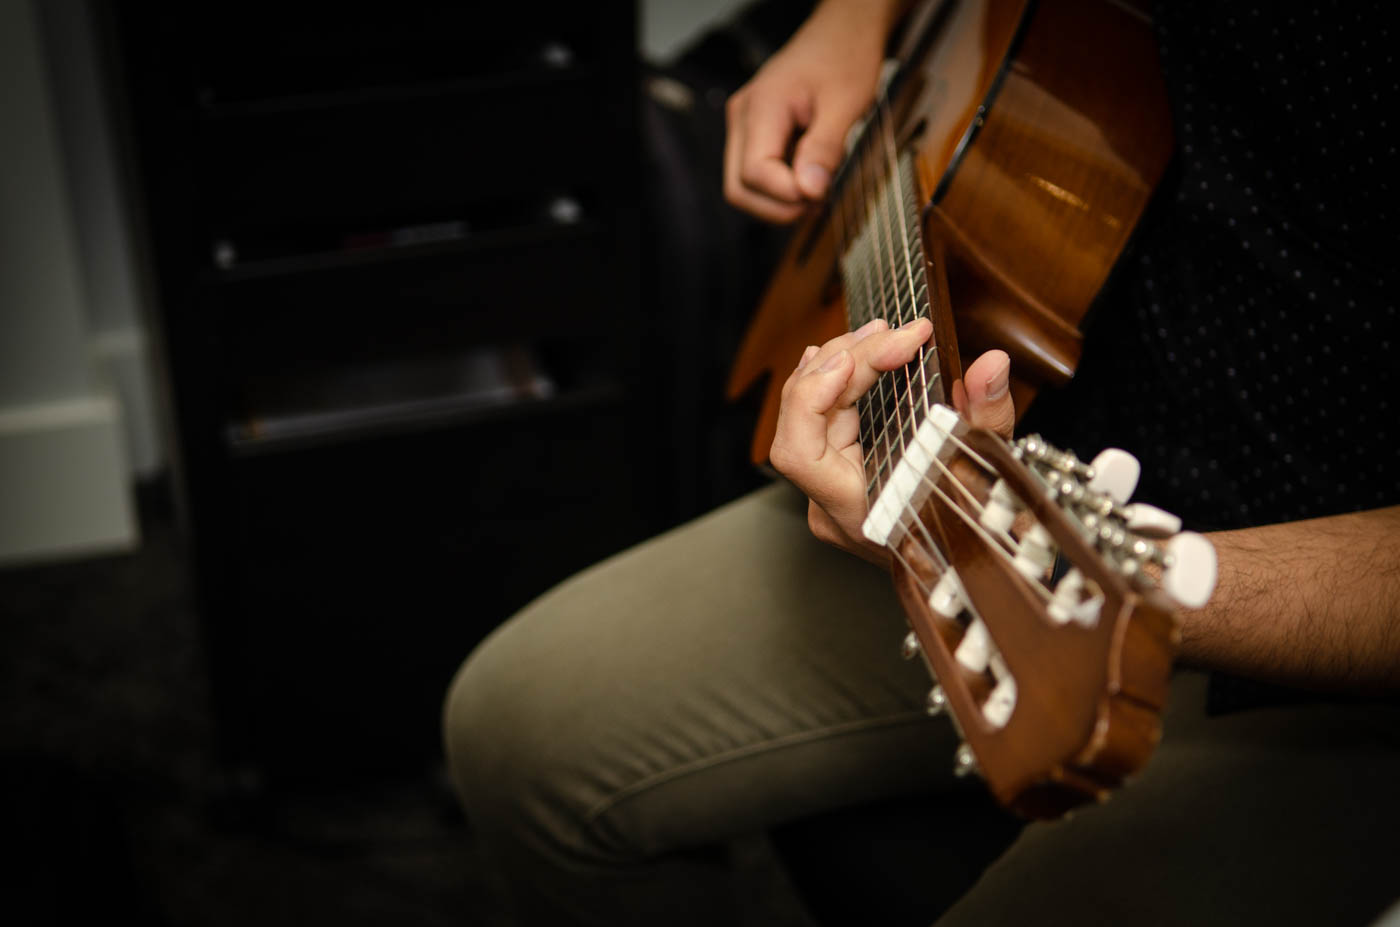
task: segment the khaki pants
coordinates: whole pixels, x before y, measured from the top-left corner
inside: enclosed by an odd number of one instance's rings
[[[930,682],[922,666],[897,656],[905,626],[885,573],[809,537],[803,499],[786,485],[774,485],[596,566],[546,594],[496,631],[466,661],[447,696],[445,734],[451,769],[474,830],[511,887],[522,924],[735,923],[737,899],[723,846],[727,840],[820,812],[903,795],[938,793],[955,802],[981,802],[980,784],[955,780],[950,771],[955,739],[947,720],[926,718],[921,707]],[[1178,677],[1164,741],[1148,770],[1107,805],[1084,810],[1067,823],[1029,825],[939,923],[1366,923],[1400,894],[1400,709],[1371,705],[1322,705],[1204,717],[1204,677],[1185,672]],[[967,835],[961,827],[941,836],[954,856]]]

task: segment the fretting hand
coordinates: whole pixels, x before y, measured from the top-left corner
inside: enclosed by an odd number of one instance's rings
[[[784,385],[776,433],[770,453],[771,463],[809,497],[808,525],[818,538],[878,563],[888,563],[887,550],[866,540],[860,530],[867,511],[866,486],[856,401],[874,385],[880,373],[901,367],[914,358],[931,333],[931,323],[921,318],[893,331],[880,319],[817,347],[809,347]],[[1014,408],[1008,386],[1010,362],[1005,352],[991,351],[981,356],[952,388],[954,406],[971,422],[1009,438],[1014,424]]]

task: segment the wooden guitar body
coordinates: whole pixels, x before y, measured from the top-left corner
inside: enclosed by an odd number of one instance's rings
[[[1216,581],[1213,548],[1169,514],[1130,499],[1141,466],[1127,452],[1109,449],[1087,464],[1031,435],[1012,444],[963,422],[949,404],[950,387],[961,377],[961,358],[999,347],[1011,355],[1015,403],[1023,412],[1039,387],[1066,383],[1080,360],[1082,321],[1133,231],[1171,154],[1170,122],[1149,22],[1124,3],[1101,0],[942,0],[913,14],[899,68],[854,137],[825,206],[798,228],[743,343],[728,385],[735,396],[769,375],[752,457],[765,462],[776,425],[782,383],[808,344],[821,344],[871,318],[899,325],[927,313],[934,333],[906,368],[885,373],[858,403],[867,487],[866,539],[891,551],[895,584],[912,628],[905,655],[922,654],[935,680],[929,710],[948,713],[962,737],[954,768],[981,774],[998,801],[1029,817],[1053,817],[1106,795],[1145,763],[1157,742],[1178,633],[1175,606],[1200,607]]]
[[[913,152],[924,237],[934,290],[947,288],[951,318],[935,319],[946,383],[959,378],[958,353],[972,357],[999,347],[1012,356],[1013,388],[1018,410],[1023,412],[1038,387],[1067,382],[1080,359],[1080,324],[1132,232],[1169,158],[1172,143],[1167,105],[1149,22],[1125,5],[1104,0],[948,0],[928,8],[922,35],[889,106],[897,146]],[[800,224],[739,351],[728,386],[735,398],[770,373],[752,455],[765,462],[776,422],[781,384],[807,344],[819,344],[847,330],[836,232],[829,207]]]

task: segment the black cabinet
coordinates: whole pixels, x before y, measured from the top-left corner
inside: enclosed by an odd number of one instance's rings
[[[103,9],[125,95],[126,126],[148,234],[159,314],[155,324],[172,398],[179,480],[192,537],[217,718],[228,761],[279,776],[334,776],[421,765],[437,755],[438,704],[454,668],[475,642],[525,601],[568,573],[646,534],[657,473],[648,462],[637,289],[640,207],[634,11],[628,4],[276,5],[156,4],[113,0]]]

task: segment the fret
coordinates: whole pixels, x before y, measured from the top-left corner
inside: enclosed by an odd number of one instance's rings
[[[843,216],[855,219],[857,224],[846,227],[840,264],[847,301],[848,319],[853,329],[875,318],[884,318],[893,328],[929,313],[929,289],[917,202],[914,191],[912,158],[907,154],[895,162],[894,172],[871,141],[873,135],[868,130],[859,142],[839,191]],[[868,490],[873,503],[925,417],[931,391],[938,387],[936,350],[930,346],[903,368],[880,375],[871,391],[857,403]]]

